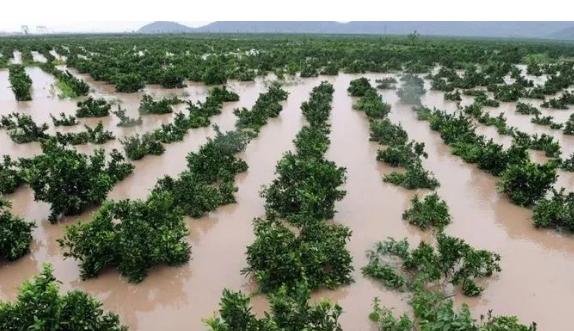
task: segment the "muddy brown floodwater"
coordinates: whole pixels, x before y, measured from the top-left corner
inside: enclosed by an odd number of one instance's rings
[[[62,237],[65,226],[80,219],[89,220],[91,211],[52,226],[48,221],[49,205],[34,201],[31,189],[23,188],[8,196],[17,215],[36,221],[32,253],[15,262],[0,264],[0,300],[14,300],[20,283],[39,271],[43,262],[52,263],[64,289],[82,289],[102,300],[104,307],[119,314],[122,322],[134,330],[205,330],[202,320],[216,313],[223,288],[253,293],[256,286],[239,272],[246,266],[245,249],[253,240],[252,219],[264,214],[263,201],[259,196],[260,187],[272,181],[276,164],[284,152],[292,148],[292,140],[304,123],[299,106],[322,79],[334,83],[335,93],[333,102],[331,144],[327,157],[347,169],[346,197],[336,205],[337,213],[334,220],[351,228],[353,233],[348,247],[354,258],[354,283],[333,291],[323,290],[313,294],[314,301],[325,296],[337,301],[344,309],[341,321],[345,330],[369,330],[374,327],[367,318],[375,295],[384,305],[392,307],[399,313],[408,309],[407,295],[388,290],[378,283],[362,276],[360,270],[367,262],[365,252],[377,242],[388,237],[407,238],[413,245],[430,236],[403,221],[401,216],[413,195],[427,191],[409,191],[383,182],[380,176],[392,170],[376,161],[377,144],[370,142],[368,122],[364,115],[352,109],[353,100],[346,92],[350,80],[360,76],[342,74],[338,76],[298,80],[286,86],[290,94],[279,117],[271,120],[240,156],[249,164],[249,170],[237,177],[237,203],[223,207],[200,219],[186,219],[191,231],[192,261],[180,267],[155,267],[141,284],[130,284],[111,269],[95,279],[81,282],[76,262],[64,259],[55,239]],[[467,303],[476,317],[493,309],[495,314],[515,314],[524,322],[536,321],[542,330],[571,331],[568,317],[570,300],[574,297],[574,236],[532,227],[530,210],[513,205],[495,189],[496,179],[452,155],[437,134],[431,131],[427,123],[418,121],[411,107],[400,103],[394,90],[380,92],[392,106],[391,120],[402,124],[412,139],[425,142],[429,156],[423,165],[435,174],[441,184],[438,193],[449,205],[453,221],[445,230],[450,234],[463,238],[474,246],[498,252],[502,257],[502,272],[485,282],[486,290],[479,298],[456,297],[456,303]],[[166,146],[166,152],[160,156],[147,156],[136,163],[135,173],[118,184],[109,195],[110,199],[144,198],[159,178],[165,175],[176,175],[185,168],[185,157],[188,152],[195,151],[214,133],[210,127],[190,131],[183,141]],[[52,86],[54,79],[37,68],[27,68],[34,82],[34,101],[16,103],[9,88],[7,70],[0,71],[0,114],[15,111],[30,113],[36,121],[51,123],[48,113],[74,113],[76,101],[59,99]],[[213,122],[226,131],[234,126],[233,108],[253,105],[259,93],[264,91],[267,81],[259,79],[251,83],[230,82],[229,87],[241,95],[240,101],[225,104],[221,115],[214,116]],[[574,150],[574,141],[560,132],[531,124],[528,117],[516,114],[513,103],[503,103],[493,114],[504,111],[510,124],[528,132],[547,132],[558,138],[566,155]],[[129,116],[135,116],[142,93],[130,94],[115,93],[112,86],[98,82],[74,72],[90,84],[95,95],[115,100],[128,110]],[[172,115],[145,116],[143,127],[126,129],[116,128],[117,119],[113,116],[101,120],[118,138],[138,132],[148,131],[170,120]],[[193,100],[204,100],[208,89],[203,85],[190,83],[187,88],[168,90],[149,85],[145,91],[155,96],[178,95]],[[4,131],[0,133],[1,155],[30,156],[40,152],[38,144],[14,145]],[[442,93],[429,91],[423,99],[424,105],[454,111],[457,104],[443,100]],[[561,172],[558,186],[574,187],[574,180],[571,174]],[[263,296],[255,296],[252,302],[257,313],[262,313],[267,306]],[[542,110],[564,121],[570,111]],[[508,139],[487,128],[480,129],[498,140]],[[117,139],[102,146],[107,149],[120,147]],[[92,152],[94,145],[78,146],[84,152]],[[99,120],[89,119],[80,121],[94,126]],[[385,76],[370,74],[372,80]]]

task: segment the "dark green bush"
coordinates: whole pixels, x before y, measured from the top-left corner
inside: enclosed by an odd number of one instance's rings
[[[283,286],[290,287],[307,280],[310,290],[323,287],[334,288],[351,282],[352,259],[345,246],[351,234],[350,230],[342,225],[321,223],[315,221],[301,222],[308,225],[303,227],[296,233],[277,219],[271,217],[267,219],[255,219],[255,240],[247,249],[247,260],[248,266],[243,272],[252,275],[257,281],[263,292],[272,292]]]
[[[94,99],[94,98],[90,96],[86,100],[77,102],[76,117],[80,118],[87,117],[103,117],[108,116],[111,108],[111,104],[109,104],[106,100],[102,98],[98,99]]]
[[[45,123],[39,126],[35,123],[30,115],[21,113],[12,113],[8,115],[2,115],[0,121],[0,128],[3,128],[7,130],[10,137],[14,142],[19,144],[40,141],[48,137],[47,131],[49,126]]]
[[[121,326],[118,315],[111,313],[105,313],[100,302],[83,292],[75,290],[64,294],[59,294],[59,282],[54,278],[52,267],[45,264],[42,272],[31,280],[25,282],[20,289],[16,302],[0,302],[0,329],[7,331],[32,330],[51,330],[70,331],[81,330],[104,331],[127,331],[127,327]]]
[[[59,118],[57,118],[51,114],[50,115],[51,118],[53,123],[55,127],[62,126],[73,126],[78,124],[79,123],[74,115],[66,115],[66,114],[62,112],[59,114]]]
[[[342,311],[341,307],[326,300],[314,305],[310,305],[310,291],[305,284],[298,284],[291,288],[283,287],[274,293],[270,295],[270,312],[266,313],[265,317],[258,319],[249,307],[250,299],[240,292],[231,292],[225,288],[220,304],[219,316],[208,319],[205,323],[209,326],[211,331],[272,331],[276,330],[287,331],[313,330],[320,331],[343,331],[338,321]]]
[[[549,163],[543,165],[539,165],[531,162],[523,162],[525,163],[512,164],[505,170],[501,173],[501,177],[497,185],[500,191],[505,193],[516,204],[523,206],[531,206],[537,202],[540,198],[544,197],[545,193],[550,189],[557,179],[556,170],[556,165]]]
[[[64,256],[73,258],[80,261],[81,275],[83,279],[95,277],[107,266],[116,266],[120,273],[131,282],[141,282],[146,276],[149,269],[154,266],[163,264],[173,266],[187,262],[190,257],[190,247],[186,240],[188,233],[181,211],[170,194],[153,192],[146,201],[136,201],[124,200],[117,202],[109,201],[103,204],[93,218],[91,222],[74,224],[68,227],[64,236],[59,242],[64,251]]]
[[[424,230],[430,227],[436,228],[440,231],[450,223],[451,219],[446,202],[440,199],[437,193],[433,193],[428,195],[422,200],[420,200],[417,194],[411,201],[412,205],[411,208],[405,211],[402,216],[403,219],[408,221],[410,224],[415,225]]]
[[[126,155],[130,160],[138,160],[149,154],[154,155],[161,155],[165,150],[164,146],[158,141],[154,139],[152,134],[147,133],[142,135],[137,134],[126,138],[121,141]]]
[[[42,145],[43,153],[31,160],[28,183],[34,191],[35,199],[51,203],[51,210],[50,221],[55,222],[60,214],[73,215],[81,213],[89,207],[101,203],[114,184],[131,173],[133,169],[133,165],[124,162],[123,156],[114,150],[110,155],[111,159],[106,165],[104,150],[98,150],[92,155],[88,156],[71,149],[61,146],[51,140]]]
[[[16,64],[9,66],[9,79],[11,86],[13,92],[17,101],[27,101],[32,100],[31,90],[32,86],[32,80],[27,74],[25,70],[24,66]]]
[[[533,219],[535,227],[564,229],[571,232],[574,231],[574,193],[571,192],[567,194],[564,193],[564,188],[560,191],[553,190],[552,196],[547,198],[543,198],[539,200],[534,207]]]
[[[14,215],[8,210],[11,206],[9,202],[0,196],[0,261],[4,260],[13,261],[29,253],[32,240],[32,230],[36,225],[32,222],[28,222]],[[2,314],[0,314],[0,326],[2,323]],[[0,303],[0,312],[2,309]]]

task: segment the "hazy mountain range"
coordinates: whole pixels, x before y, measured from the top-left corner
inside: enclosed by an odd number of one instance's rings
[[[505,21],[489,22],[461,22],[447,22],[395,21],[391,22],[373,21],[340,22],[330,21],[218,21],[194,28],[174,22],[164,21],[158,21],[143,26],[136,32],[153,34],[159,33],[291,33],[338,34],[384,34],[403,35],[416,31],[422,35],[435,36],[488,37],[507,38],[544,38],[570,40],[574,40],[574,22],[528,22],[524,21],[516,22]]]

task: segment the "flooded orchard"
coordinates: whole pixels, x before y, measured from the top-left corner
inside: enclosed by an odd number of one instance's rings
[[[94,279],[81,280],[77,262],[72,259],[65,259],[57,242],[63,235],[65,227],[80,220],[88,221],[95,210],[65,219],[54,225],[47,221],[50,212],[48,204],[34,200],[33,190],[25,186],[6,196],[11,201],[13,214],[35,221],[31,253],[17,261],[0,265],[0,300],[15,300],[20,284],[40,271],[43,263],[51,263],[64,290],[81,289],[101,300],[105,309],[117,313],[122,323],[134,330],[201,330],[206,328],[203,320],[216,314],[222,291],[226,288],[253,294],[252,307],[260,317],[269,306],[264,296],[257,293],[257,284],[240,272],[246,267],[246,247],[254,241],[252,220],[265,214],[264,199],[260,197],[261,188],[273,180],[277,163],[285,152],[294,148],[292,141],[305,122],[300,107],[314,87],[324,80],[334,84],[334,94],[331,115],[331,142],[326,158],[346,168],[346,196],[335,205],[336,213],[333,221],[350,227],[352,234],[348,247],[353,259],[353,283],[334,290],[320,290],[313,293],[313,301],[328,297],[344,308],[340,320],[344,330],[369,330],[374,328],[368,317],[375,296],[398,313],[409,310],[408,295],[387,289],[378,282],[362,275],[361,268],[369,262],[365,254],[375,243],[388,237],[405,238],[413,245],[431,236],[402,220],[401,214],[409,207],[411,198],[429,190],[407,190],[382,181],[381,177],[393,170],[376,159],[379,146],[369,140],[369,122],[364,114],[352,108],[357,99],[348,95],[347,88],[352,80],[362,76],[375,80],[389,74],[341,75],[292,79],[285,87],[289,95],[279,116],[270,120],[239,156],[249,165],[248,171],[237,176],[236,203],[224,206],[198,219],[186,218],[192,252],[190,262],[177,267],[154,267],[142,283],[130,284],[110,267]],[[401,124],[412,139],[424,142],[429,157],[422,162],[441,183],[437,191],[450,207],[452,222],[445,230],[447,234],[461,238],[476,247],[500,253],[502,271],[484,281],[485,291],[476,299],[456,295],[455,304],[467,303],[476,319],[492,310],[497,314],[517,315],[522,322],[535,321],[541,330],[571,330],[569,302],[574,295],[574,239],[571,235],[532,227],[532,210],[512,204],[496,187],[496,178],[453,155],[437,133],[432,131],[427,122],[419,121],[411,106],[401,103],[394,90],[380,90],[383,100],[391,105],[390,120]],[[215,133],[212,127],[191,129],[182,141],[166,145],[165,153],[135,161],[134,173],[116,185],[107,197],[114,200],[145,198],[158,179],[166,175],[174,176],[185,169],[187,153],[198,150]],[[49,114],[74,114],[76,100],[58,98],[53,77],[36,67],[28,67],[27,71],[33,82],[33,101],[16,102],[10,90],[7,70],[0,70],[0,113],[5,114],[17,111],[30,114],[37,123],[50,122]],[[147,85],[144,92],[127,94],[115,92],[113,86],[95,81],[88,76],[72,70],[74,74],[89,83],[94,95],[111,100],[127,109],[129,115],[135,116],[143,93],[155,96],[176,96],[195,101],[204,100],[209,90],[204,84],[187,82],[186,88],[170,89]],[[236,119],[232,109],[240,107],[250,108],[273,78],[267,77],[250,82],[230,81],[226,87],[240,95],[240,101],[225,103],[221,114],[211,118],[223,131],[232,130]],[[100,120],[117,138],[101,146],[108,151],[121,148],[119,140],[134,133],[150,131],[171,119],[173,114],[144,116],[142,127],[117,128],[117,118],[110,116],[100,119],[80,119],[80,124],[96,125]],[[515,114],[516,102],[504,102],[491,113],[504,112],[510,125],[529,133],[548,133],[558,138],[566,156],[574,151],[574,137],[530,123],[528,116]],[[16,157],[28,157],[41,153],[40,143],[14,144],[4,130],[0,134],[1,153]],[[457,109],[456,102],[444,101],[442,92],[430,90],[422,99],[423,105],[452,112]],[[557,187],[574,187],[574,175],[560,171]],[[499,141],[509,139],[479,124],[480,132]],[[98,145],[77,145],[79,151],[90,153]],[[571,113],[571,108],[556,117],[564,122]],[[64,132],[78,128],[56,128]],[[559,111],[543,111],[554,114]]]

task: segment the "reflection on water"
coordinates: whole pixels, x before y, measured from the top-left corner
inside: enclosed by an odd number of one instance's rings
[[[238,203],[222,207],[202,219],[186,219],[191,231],[192,261],[180,267],[159,267],[152,269],[145,281],[137,285],[128,284],[115,270],[108,270],[96,279],[81,282],[76,261],[63,259],[56,240],[62,236],[66,224],[90,217],[91,211],[57,225],[47,223],[49,205],[33,201],[33,192],[26,187],[9,196],[16,214],[36,221],[32,253],[17,262],[0,264],[0,299],[15,299],[18,284],[40,271],[43,262],[51,262],[64,289],[80,288],[101,299],[105,308],[118,312],[123,323],[136,330],[201,330],[203,320],[216,312],[223,287],[252,293],[256,286],[239,272],[245,265],[245,249],[253,240],[252,219],[264,213],[263,202],[259,196],[260,186],[273,181],[275,165],[285,151],[292,148],[292,140],[303,124],[299,106],[321,79],[333,82],[335,89],[332,116],[332,142],[326,157],[347,168],[346,197],[336,205],[337,213],[334,220],[351,228],[353,233],[348,247],[354,258],[354,283],[334,291],[317,291],[312,298],[328,297],[339,302],[344,310],[341,321],[345,330],[368,330],[372,327],[368,319],[373,297],[378,296],[385,305],[395,307],[398,314],[408,308],[405,295],[389,290],[362,276],[360,270],[367,262],[365,253],[375,242],[389,237],[408,238],[413,244],[430,236],[403,221],[400,216],[415,193],[383,182],[381,176],[391,170],[376,160],[377,145],[369,141],[368,121],[364,115],[351,109],[353,100],[346,92],[350,80],[359,76],[342,74],[338,76],[303,79],[286,87],[290,93],[280,117],[271,120],[241,156],[249,165],[249,171],[236,177],[239,190],[236,195]],[[473,245],[498,252],[502,257],[502,272],[488,281],[483,296],[473,299],[457,297],[456,302],[469,304],[477,317],[492,308],[496,314],[516,314],[524,322],[537,321],[542,330],[570,330],[570,324],[565,318],[570,310],[568,300],[574,296],[574,283],[570,278],[574,271],[574,238],[568,235],[534,229],[531,224],[531,211],[513,205],[495,189],[496,179],[452,155],[437,134],[429,129],[428,123],[418,121],[409,106],[400,104],[394,90],[380,92],[392,106],[390,120],[401,123],[412,139],[425,142],[429,157],[424,162],[425,167],[433,172],[441,183],[438,193],[449,205],[454,222],[445,229],[449,234],[461,237]],[[117,185],[109,195],[111,199],[144,198],[160,176],[175,175],[185,169],[185,154],[198,149],[214,132],[210,127],[191,130],[183,141],[167,145],[164,155],[147,157],[135,163],[135,173]],[[37,68],[26,68],[34,83],[34,100],[16,103],[9,88],[7,70],[0,70],[0,113],[28,112],[38,122],[50,122],[49,113],[74,114],[76,100],[59,99],[53,87],[54,78]],[[242,96],[239,102],[225,104],[223,113],[212,118],[223,130],[233,129],[235,120],[231,110],[237,107],[251,107],[265,87],[264,80],[248,83],[230,82],[228,86]],[[566,153],[574,151],[574,141],[559,132],[531,124],[528,117],[516,114],[513,103],[504,103],[492,113],[504,112],[509,124],[530,132],[547,132],[557,137]],[[142,92],[133,94],[114,93],[113,86],[79,75],[89,83],[96,96],[115,100],[128,110],[129,116],[136,116]],[[117,119],[113,116],[102,120],[118,138],[138,132],[148,131],[170,120],[172,115],[145,116],[142,127],[124,129],[116,127]],[[209,91],[204,85],[189,83],[186,88],[169,90],[149,85],[144,92],[155,96],[179,95],[192,100],[203,100]],[[14,145],[4,131],[0,133],[1,153],[16,156],[30,156],[40,152],[38,144]],[[425,105],[455,112],[457,104],[444,100],[440,92],[428,91],[422,101]],[[266,308],[265,298],[258,295],[253,301],[257,314]],[[571,187],[574,183],[571,175],[561,173],[559,185]],[[571,112],[543,110],[544,114],[554,114],[562,122]],[[481,132],[498,140],[505,139],[489,129],[480,127]],[[120,147],[118,140],[103,145],[107,149]],[[82,118],[81,123],[96,125],[98,120]],[[81,151],[90,152],[95,146],[78,146]],[[77,130],[82,128],[58,128],[58,130]],[[367,75],[374,80],[382,75]]]

